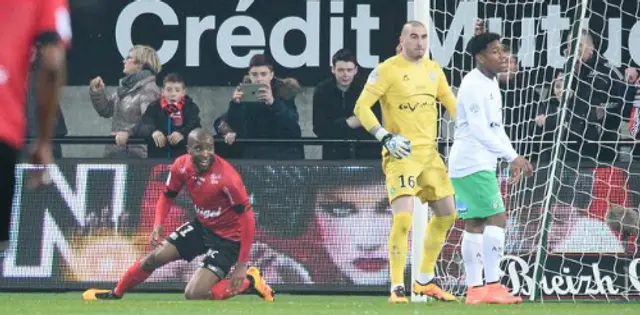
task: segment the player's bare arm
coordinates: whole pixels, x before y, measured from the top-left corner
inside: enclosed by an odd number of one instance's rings
[[[241,286],[244,280],[247,276],[248,271],[247,266],[255,235],[255,229],[256,225],[255,220],[255,216],[250,204],[246,201],[245,203],[238,204],[233,207],[235,212],[239,214],[238,221],[241,234],[241,244],[238,259],[231,277],[230,289],[233,291],[237,291]],[[234,192],[242,191],[244,193],[235,193],[235,195],[246,195],[246,193],[244,185],[238,175],[238,178],[230,189]]]
[[[39,106],[37,117],[40,128],[40,133],[36,143],[35,148],[30,158],[30,163],[47,165],[53,163],[52,147],[51,142],[54,124],[57,116],[58,106],[58,102],[63,84],[64,85],[66,74],[66,62],[65,49],[63,45],[60,41],[51,41],[44,43],[40,49],[40,56],[36,92],[37,90],[37,99]],[[35,174],[29,185],[34,188],[47,183],[49,180],[48,175],[45,171]]]
[[[156,206],[156,210],[154,222],[153,229],[150,239],[150,243],[152,247],[156,247],[160,245],[165,236],[164,234],[163,223],[166,216],[168,214],[172,204],[175,197],[178,193],[169,189],[167,189],[159,198]]]

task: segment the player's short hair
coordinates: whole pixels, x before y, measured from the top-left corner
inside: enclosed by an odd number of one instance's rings
[[[408,21],[404,24],[403,29],[404,30],[406,26],[417,27],[421,27],[426,28],[425,24],[417,20],[411,20],[409,21]]]
[[[355,64],[357,67],[357,62],[355,54],[350,50],[345,48],[339,50],[333,55],[332,60],[332,65],[335,66],[338,61],[347,62],[351,62]]]
[[[180,74],[173,72],[166,75],[163,80],[163,85],[170,82],[171,83],[181,83],[184,87],[185,85],[185,81],[183,77]]]
[[[489,45],[495,41],[500,41],[501,37],[497,33],[486,32],[473,36],[467,45],[467,50],[474,58],[478,54],[484,51]]]
[[[274,70],[274,66],[269,57],[268,57],[264,54],[255,54],[250,60],[249,65],[249,69],[250,69],[254,67],[266,66],[267,67],[272,71]]]

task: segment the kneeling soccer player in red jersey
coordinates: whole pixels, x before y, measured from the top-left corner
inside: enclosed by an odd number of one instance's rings
[[[185,185],[194,204],[197,218],[179,227],[147,257],[136,263],[126,272],[114,289],[110,290],[89,289],[83,293],[83,300],[97,300],[120,299],[126,291],[145,281],[155,270],[173,261],[180,259],[190,261],[197,256],[205,254],[202,265],[195,273],[187,285],[184,293],[186,299],[204,299],[223,300],[249,290],[253,291],[266,301],[274,301],[274,292],[262,278],[259,270],[254,267],[247,268],[247,264],[255,232],[255,217],[250,205],[249,198],[240,175],[231,164],[214,154],[213,139],[212,135],[203,129],[195,129],[189,134],[187,143],[188,153],[177,158],[171,167],[165,190],[158,200],[153,232],[151,238],[152,245],[158,246],[163,234],[162,223],[170,208],[172,201]],[[225,278],[235,264],[235,267],[229,279]]]

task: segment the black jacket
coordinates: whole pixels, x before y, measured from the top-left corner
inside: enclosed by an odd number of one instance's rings
[[[534,150],[536,158],[545,161],[550,161],[552,157],[552,149],[558,133],[557,125],[560,117],[560,102],[553,93],[553,88],[551,88],[549,95],[546,101],[540,104],[537,115],[545,115],[546,117],[543,125],[539,126],[535,125],[535,131]],[[564,131],[566,137],[566,131]]]
[[[584,157],[591,157],[602,162],[612,162],[617,154],[617,148],[615,142],[619,140],[619,135],[618,131],[623,113],[627,112],[629,107],[627,95],[630,91],[625,83],[623,74],[603,57],[594,52],[594,56],[580,66],[579,70],[574,73],[575,77],[572,81],[572,89],[574,93],[567,104],[567,114],[566,121],[569,127],[568,137],[562,140],[576,141],[578,143],[569,145]],[[575,156],[565,157],[571,159],[578,158]],[[603,143],[595,143],[596,140]]]
[[[301,89],[297,81],[291,78],[285,79],[274,78],[271,83],[272,92],[274,97],[274,103],[269,106],[263,103],[249,102],[242,102],[237,104],[231,101],[229,105],[227,122],[236,133],[238,138],[287,139],[301,139],[301,131],[295,98]],[[260,159],[281,160],[304,159],[303,145],[299,144],[283,143],[263,143],[251,144],[245,143],[243,146],[242,159]]]
[[[375,140],[375,138],[362,127],[352,129],[347,125],[346,120],[348,117],[353,116],[353,111],[355,104],[361,93],[365,84],[365,79],[357,75],[348,89],[345,92],[338,88],[336,79],[333,75],[332,77],[319,83],[315,88],[313,96],[313,130],[317,137],[321,139],[344,139]],[[379,158],[381,153],[381,148],[378,143],[368,144],[353,145],[345,144],[327,144],[323,145],[323,159],[327,160],[356,158],[360,159]],[[378,119],[381,118],[379,103],[372,108]]]
[[[188,134],[195,129],[201,127],[200,116],[199,118],[200,111],[198,106],[189,96],[185,96],[185,102],[179,115],[182,119],[181,124],[178,119],[172,119],[169,113],[161,108],[160,100],[154,102],[150,104],[143,115],[141,122],[133,129],[134,136],[138,137],[142,137],[147,140],[148,154],[148,158],[166,158],[173,159],[181,155],[186,153],[186,146]],[[167,138],[172,133],[176,131],[182,134],[184,139],[174,146],[168,143],[162,148],[157,147],[151,135],[157,130],[161,131]]]
[[[624,81],[624,77],[620,70],[613,66],[602,56],[595,53],[592,57],[573,72],[574,76],[571,83],[571,89],[572,93],[567,101],[565,119],[562,127],[558,125],[563,104],[553,96],[553,85],[547,100],[539,110],[539,114],[547,115],[544,126],[535,128],[539,139],[546,141],[557,141],[560,128],[564,128],[562,138],[563,144],[560,159],[572,163],[579,160],[588,161],[594,160],[601,162],[610,163],[614,161],[618,150],[616,143],[620,138],[619,129],[623,115],[627,117],[631,107],[635,88],[630,88]],[[551,151],[552,143],[545,143],[540,145],[540,159],[551,159]],[[565,80],[570,79],[565,73]]]

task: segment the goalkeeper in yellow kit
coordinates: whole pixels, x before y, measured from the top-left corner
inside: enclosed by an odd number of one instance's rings
[[[454,118],[456,99],[440,66],[435,62],[425,58],[427,43],[427,30],[421,22],[411,21],[404,25],[401,35],[401,53],[379,64],[371,73],[363,91],[356,103],[354,113],[364,127],[383,144],[382,165],[386,180],[386,187],[393,214],[393,221],[389,239],[389,253],[391,288],[389,303],[408,303],[404,287],[404,273],[408,247],[408,236],[412,223],[414,196],[418,196],[423,203],[427,201],[434,214],[427,226],[424,242],[424,254],[417,281],[411,285],[416,294],[423,294],[444,301],[455,301],[455,297],[440,288],[435,280],[435,263],[440,253],[448,231],[457,217],[453,197],[454,192],[444,163],[436,148],[438,110],[436,100],[440,101]],[[381,105],[384,127],[377,119],[370,108],[379,100]]]

